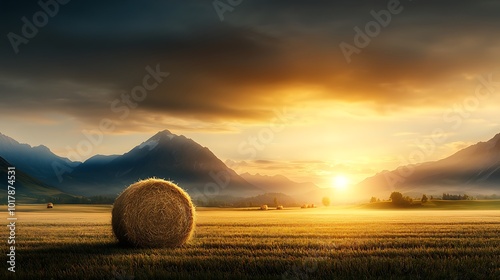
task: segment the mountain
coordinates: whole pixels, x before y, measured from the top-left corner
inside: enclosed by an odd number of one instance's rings
[[[451,193],[484,194],[500,193],[500,133],[487,142],[481,142],[463,149],[448,157],[438,161],[424,163],[416,165],[399,166],[396,170],[388,171],[384,171],[366,179],[357,185],[357,188],[368,196],[380,194],[384,194],[384,198],[388,197],[391,191],[398,191],[417,195],[424,193],[438,195],[444,192]]]
[[[16,167],[15,172],[15,181],[14,185],[16,202],[27,203],[37,203],[50,201],[55,202],[79,202],[80,198],[63,192],[60,190],[48,185],[33,177],[25,173]],[[15,166],[0,157],[0,177],[7,180],[8,168]],[[2,201],[6,201],[7,191],[5,186],[5,191],[0,194]]]
[[[259,204],[269,204],[269,197],[273,198],[277,196],[283,205],[289,206],[315,203],[319,205],[324,197],[328,197],[333,198],[331,189],[321,188],[314,184],[309,182],[301,183],[297,183],[282,175],[267,176],[258,174],[254,175],[248,173],[244,173],[239,175],[252,184],[266,191],[266,194],[244,199],[235,203],[234,205],[243,206],[250,204],[254,206]]]
[[[267,205],[271,208],[274,208],[280,205],[287,207],[301,206],[301,204],[297,202],[297,200],[285,194],[281,193],[267,193],[256,196],[242,199],[235,202],[233,204],[234,207],[257,207],[263,205]],[[276,206],[275,200],[278,204]]]
[[[99,156],[91,158],[78,166],[70,173],[65,175],[62,182],[56,186],[66,191],[88,196],[93,195],[106,195],[115,196],[130,184],[140,179],[152,177],[164,178],[175,182],[187,191],[194,198],[215,196],[219,195],[248,196],[260,194],[264,192],[248,182],[229,168],[207,148],[186,137],[173,134],[166,130],[160,132],[123,155],[107,157]]]
[[[41,145],[41,146],[32,147],[27,144],[22,144],[11,138],[0,133],[0,156],[17,168],[25,172],[35,178],[54,186],[59,181],[55,172],[53,166],[75,166],[79,164],[71,161],[69,159],[60,157],[51,152],[47,147]]]
[[[311,192],[320,188],[312,183],[307,182],[305,183],[298,183],[291,180],[284,176],[280,175],[269,176],[260,174],[252,175],[248,173],[244,173],[239,175],[250,183],[264,190],[269,193],[283,193],[289,195],[300,195]]]
[[[118,155],[96,155],[86,160],[86,163],[89,164],[106,164],[120,156]]]

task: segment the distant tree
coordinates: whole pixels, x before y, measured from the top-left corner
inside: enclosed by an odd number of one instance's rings
[[[430,200],[434,200],[434,198],[431,194]]]
[[[278,201],[277,197],[274,197],[274,203],[277,208],[278,206]]]
[[[421,199],[421,202],[424,203],[426,203],[428,200],[428,198],[424,193]]]
[[[325,197],[327,196],[323,197],[322,202],[323,205],[327,207],[329,206],[331,202],[329,197]]]
[[[377,202],[377,198],[375,197],[371,197],[370,202],[371,203],[373,203]]]
[[[392,192],[390,196],[391,201],[394,203],[396,203],[403,200],[403,195],[399,192]]]
[[[455,195],[447,193],[443,193],[443,195],[442,199],[445,200],[469,200],[470,198],[467,194],[461,195]]]
[[[378,197],[377,202],[381,202],[380,197],[379,199]]]
[[[392,192],[390,198],[393,204],[399,206],[408,206],[412,204],[413,200],[407,196],[405,197],[399,192]]]

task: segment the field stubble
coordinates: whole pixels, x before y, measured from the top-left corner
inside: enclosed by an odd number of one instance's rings
[[[479,211],[394,211],[327,209],[297,209],[262,211],[235,209],[198,209],[195,236],[189,244],[181,248],[171,249],[144,249],[124,248],[117,245],[111,231],[111,206],[83,206],[59,205],[52,209],[44,209],[42,205],[18,206],[17,248],[16,274],[7,271],[7,265],[2,274],[14,279],[244,279],[500,279],[500,210]]]

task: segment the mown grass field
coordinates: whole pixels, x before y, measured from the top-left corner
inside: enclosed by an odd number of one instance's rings
[[[496,210],[500,209],[500,200],[459,200],[455,201],[449,200],[432,200],[425,203],[422,203],[416,200],[413,205],[407,208],[413,210]],[[368,203],[352,207],[352,208],[363,209],[398,209],[398,207],[394,206],[392,202],[376,202],[374,203]]]
[[[333,208],[272,210],[266,211],[235,209],[197,209],[196,237],[185,247],[174,249],[144,249],[122,248],[114,240],[111,229],[111,206],[67,205],[56,205],[54,209],[46,209],[44,205],[17,206],[17,255],[16,273],[8,272],[6,262],[0,279],[500,279],[500,210],[451,211],[375,210],[350,210]],[[7,230],[2,231],[6,241]],[[5,206],[0,210],[6,214]],[[2,213],[5,222],[7,215]]]

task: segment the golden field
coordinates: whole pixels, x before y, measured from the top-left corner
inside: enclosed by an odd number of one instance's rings
[[[188,245],[174,249],[140,249],[120,247],[114,239],[111,229],[111,205],[57,205],[52,209],[46,209],[44,205],[18,205],[16,211],[16,273],[9,272],[6,265],[2,274],[12,279],[258,279],[500,279],[500,210],[355,210],[343,208],[290,209],[261,211],[253,209],[226,209],[198,208],[195,235]],[[7,217],[6,207],[2,206],[1,211],[4,222]]]

